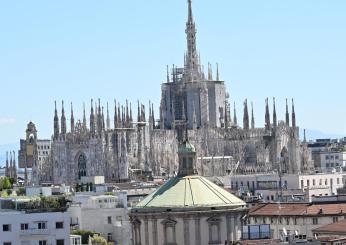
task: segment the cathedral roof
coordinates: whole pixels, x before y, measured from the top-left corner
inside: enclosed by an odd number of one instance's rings
[[[138,203],[134,209],[170,208],[185,209],[209,207],[238,207],[246,205],[242,200],[205,178],[197,175],[190,175],[192,176],[176,177],[171,179],[158,189]]]

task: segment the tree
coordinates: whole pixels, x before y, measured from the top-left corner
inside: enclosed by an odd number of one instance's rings
[[[3,189],[11,189],[12,187],[11,183],[9,179],[10,178],[5,177],[3,181]]]
[[[95,232],[91,231],[83,230],[76,230],[71,233],[75,235],[80,235],[82,238],[82,244],[88,244],[88,240],[89,236],[92,237],[94,236]]]
[[[3,192],[2,190],[1,197],[6,198],[8,197],[8,195],[7,191],[4,190]]]
[[[95,234],[91,239],[92,244],[95,245],[106,245],[108,244],[106,239],[100,236]]]

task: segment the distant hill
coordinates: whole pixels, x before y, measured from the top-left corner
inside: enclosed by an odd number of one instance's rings
[[[324,139],[330,139],[328,138],[335,139],[339,139],[345,137],[346,137],[346,135],[339,134],[327,133],[322,131],[311,129],[306,129],[306,137],[309,142],[309,140]],[[304,129],[300,129],[300,138],[303,139],[304,135]]]
[[[0,167],[3,166],[5,166],[6,162],[6,151],[15,151],[16,155],[16,161],[18,164],[18,157],[19,143],[14,143],[10,144],[6,144],[0,145]]]

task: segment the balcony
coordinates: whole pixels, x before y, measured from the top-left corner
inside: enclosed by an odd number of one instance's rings
[[[40,229],[34,228],[30,228],[26,230],[20,230],[20,235],[23,236],[32,236],[39,235],[37,236],[44,235],[49,235],[51,233],[50,229]]]

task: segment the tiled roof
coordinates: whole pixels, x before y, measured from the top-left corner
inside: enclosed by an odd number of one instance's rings
[[[280,215],[287,216],[310,215],[335,215],[346,214],[346,203],[334,204],[318,204],[296,203],[268,203],[266,204],[261,204],[250,209],[249,215],[258,216],[273,216]]]
[[[322,212],[320,213],[325,215],[334,214],[339,214],[343,213],[346,214],[346,203],[341,203],[339,204],[316,204],[309,206],[307,210],[307,214],[310,215],[319,214],[321,209]]]
[[[344,219],[338,222],[327,225],[314,229],[313,232],[317,233],[322,232],[329,233],[333,233],[334,235],[338,234],[337,235],[341,234],[346,235],[346,219]]]
[[[277,204],[279,203],[267,203],[260,207],[254,207],[249,211],[249,215],[252,216],[268,216],[285,215],[289,215],[287,216],[294,215],[304,215],[309,204],[301,203]]]

